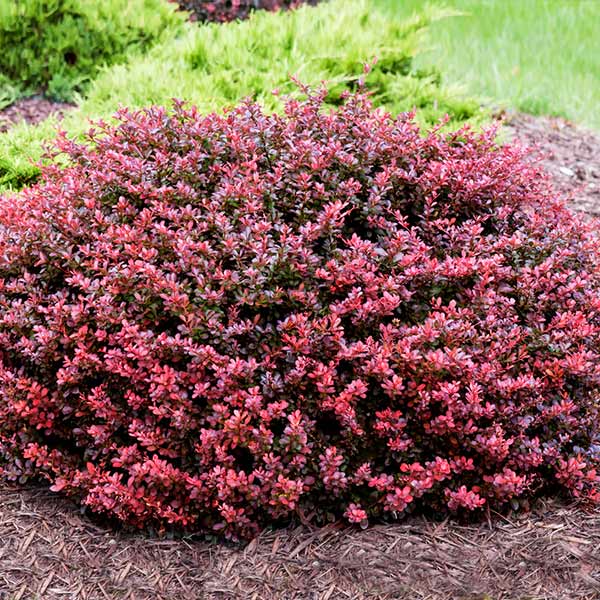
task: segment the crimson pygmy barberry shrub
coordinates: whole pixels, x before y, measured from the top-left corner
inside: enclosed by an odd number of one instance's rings
[[[315,5],[320,0],[170,0],[177,3],[181,8],[190,12],[194,20],[205,22],[227,22],[239,19],[247,19],[254,10],[265,10],[274,11],[294,8],[302,4],[308,4]]]
[[[85,146],[61,138],[58,148],[68,156],[68,165],[47,167],[41,184],[0,200],[0,449],[5,479],[43,478],[91,508],[134,526],[170,526],[248,537],[266,524],[303,513],[318,522],[343,515],[352,522],[397,517],[418,507],[439,511],[474,511],[558,490],[597,501],[600,276],[597,241],[591,229],[553,199],[543,180],[518,147],[495,145],[493,131],[478,135],[465,131],[421,137],[409,114],[393,119],[356,95],[332,112],[323,111],[324,92],[288,103],[284,115],[268,115],[249,102],[223,115],[204,116],[182,106],[118,113],[118,125],[99,124]]]

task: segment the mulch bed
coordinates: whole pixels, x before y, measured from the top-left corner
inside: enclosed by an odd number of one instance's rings
[[[582,128],[562,119],[538,117],[522,114],[508,115],[505,121],[505,128],[511,137],[515,137],[530,146],[537,147],[544,156],[542,163],[552,177],[555,187],[560,194],[569,198],[571,206],[576,210],[600,217],[600,135]]]
[[[298,528],[265,533],[243,548],[184,539],[160,540],[102,529],[80,514],[74,506],[51,493],[37,489],[18,490],[4,487],[0,492],[0,597],[13,600],[29,598],[54,599],[62,598],[93,599],[237,599],[332,600],[345,599],[426,600],[454,599],[469,600],[540,599],[589,600],[600,598],[600,510],[589,514],[575,507],[543,502],[530,514],[493,519],[479,526],[411,519],[396,525],[376,526],[363,531],[332,527],[320,529]]]
[[[193,539],[151,539],[141,534],[128,534],[98,526],[68,501],[43,489],[20,489],[0,484],[0,600],[75,598],[83,600],[93,599],[322,600],[350,599],[355,600],[600,600],[600,509],[591,512],[556,502],[541,502],[529,513],[494,517],[476,526],[412,518],[399,524],[374,526],[364,531],[347,528],[292,528],[264,533],[245,547],[208,543]],[[573,208],[600,216],[600,137],[563,121],[515,115],[508,118],[508,132],[531,144],[536,144],[547,154],[544,162],[561,192],[573,195]]]
[[[51,101],[41,96],[32,96],[32,97],[21,99],[1,110],[0,111],[0,134],[6,131],[12,126],[22,121],[32,124],[36,124],[44,120],[52,114],[63,116],[65,112],[74,106],[66,103]]]

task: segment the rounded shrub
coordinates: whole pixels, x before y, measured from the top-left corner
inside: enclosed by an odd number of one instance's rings
[[[341,517],[365,525],[368,519],[393,519],[413,510],[465,512],[514,505],[542,494],[562,492],[591,501],[598,501],[598,386],[600,382],[600,280],[598,242],[593,230],[554,199],[544,179],[518,146],[497,146],[494,131],[421,134],[409,114],[391,118],[357,94],[333,111],[323,110],[325,91],[287,103],[284,115],[267,114],[249,102],[223,115],[202,116],[182,105],[119,113],[117,125],[99,123],[84,146],[62,137],[57,144],[67,164],[46,167],[41,184],[0,200],[0,451],[5,479],[46,478],[53,486],[96,511],[138,527],[176,527],[234,537],[251,537],[260,527],[296,516],[319,523]]]
[[[274,11],[295,8],[303,4],[316,5],[320,0],[171,0],[179,5],[180,8],[190,12],[191,19],[202,22],[228,22],[240,19],[247,19],[255,10],[263,10]]]

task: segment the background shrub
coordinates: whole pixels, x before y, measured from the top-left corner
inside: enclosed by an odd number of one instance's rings
[[[426,11],[406,20],[398,20],[380,12],[368,0],[338,0],[283,13],[255,12],[249,20],[238,23],[201,25],[185,23],[178,35],[172,35],[143,55],[137,55],[126,64],[116,65],[100,74],[88,91],[78,110],[70,111],[60,126],[73,135],[81,135],[88,127],[88,118],[109,117],[121,105],[138,108],[156,104],[168,105],[173,97],[185,98],[206,112],[235,104],[250,95],[268,110],[281,110],[281,100],[271,92],[277,88],[284,93],[295,93],[295,87],[290,80],[290,74],[298,76],[307,83],[317,85],[326,79],[331,90],[329,102],[339,103],[342,92],[356,88],[358,79],[364,77],[363,64],[377,57],[378,61],[366,79],[374,103],[396,113],[417,107],[419,121],[429,124],[448,114],[450,118],[449,127],[455,127],[467,120],[482,119],[479,103],[442,84],[438,74],[414,69],[412,62],[427,26],[432,20],[447,14],[439,11]],[[19,126],[0,136],[0,188],[16,189],[33,182],[40,172],[32,162],[41,159],[43,143],[55,138],[56,121],[51,120],[35,127]]]
[[[409,115],[393,119],[356,96],[333,112],[322,111],[326,93],[288,102],[283,116],[267,114],[249,102],[222,116],[201,117],[195,109],[121,111],[117,128],[99,123],[84,146],[62,139],[59,146],[69,157],[68,167],[48,166],[41,184],[0,202],[0,444],[5,479],[43,477],[90,508],[134,526],[175,526],[233,537],[254,535],[259,527],[299,514],[318,522],[340,517],[363,524],[370,518],[396,518],[412,510],[471,511],[518,502],[543,493],[560,491],[595,501],[598,497],[599,272],[597,236],[550,195],[535,168],[525,162],[520,148],[494,145],[494,132],[421,135]]]
[[[246,19],[254,10],[266,10],[273,11],[292,8],[296,7],[303,3],[316,4],[320,0],[170,0],[177,3],[181,8],[190,12],[193,19],[198,21],[221,22],[226,22],[238,19]]]
[[[128,52],[147,49],[159,40],[165,29],[182,20],[180,15],[176,15],[172,6],[163,0],[104,0],[96,2],[84,0],[30,0],[22,1],[0,0],[0,73],[0,102],[9,103],[17,95],[44,91],[49,97],[60,100],[72,100],[75,92],[81,91],[97,73],[100,67],[125,60]]]

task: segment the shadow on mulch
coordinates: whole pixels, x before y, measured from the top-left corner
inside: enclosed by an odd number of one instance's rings
[[[13,600],[35,598],[50,600],[62,598],[91,599],[236,599],[333,600],[344,599],[415,600],[420,599],[503,600],[507,599],[550,600],[590,600],[600,598],[600,511],[585,512],[577,507],[541,502],[531,514],[496,519],[477,526],[466,526],[446,521],[437,523],[415,518],[398,524],[375,526],[364,531],[330,527],[319,529],[300,528],[264,533],[244,548],[182,539],[174,540],[149,539],[141,534],[125,534],[97,527],[66,500],[41,489],[20,490],[4,486],[0,488],[0,597]]]
[[[51,101],[41,96],[34,96],[18,100],[0,111],[0,133],[4,133],[11,127],[19,122],[24,121],[30,124],[36,124],[41,122],[53,114],[62,117],[67,110],[74,108],[74,105],[60,102]]]

